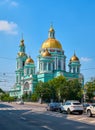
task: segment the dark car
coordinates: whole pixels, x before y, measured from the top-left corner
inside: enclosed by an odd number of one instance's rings
[[[48,112],[49,111],[58,111],[59,109],[60,103],[54,102],[53,103],[49,103],[46,108]]]
[[[86,112],[86,108],[91,105],[89,104],[91,103],[83,103],[84,112]]]

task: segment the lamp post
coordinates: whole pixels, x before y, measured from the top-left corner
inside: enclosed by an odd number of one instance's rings
[[[83,103],[87,102],[86,101],[86,89],[84,89],[83,92]]]
[[[95,90],[93,93],[94,96],[93,99],[95,103]]]

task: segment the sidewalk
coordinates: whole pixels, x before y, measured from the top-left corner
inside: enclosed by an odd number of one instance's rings
[[[42,103],[42,104],[38,102],[23,102],[26,104],[37,106],[42,107],[46,107],[48,105],[46,103]]]

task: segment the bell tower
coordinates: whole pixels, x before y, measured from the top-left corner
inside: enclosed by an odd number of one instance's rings
[[[25,47],[23,37],[21,41],[20,40],[19,51],[17,55],[16,62],[17,62],[16,67],[16,83],[19,84],[21,83],[21,76],[25,75],[24,74],[24,68],[25,62],[27,58],[27,56],[25,52]]]
[[[68,67],[69,65],[69,72],[72,73],[80,73],[80,67],[81,65],[79,59],[76,55],[74,51],[74,55],[71,57]]]

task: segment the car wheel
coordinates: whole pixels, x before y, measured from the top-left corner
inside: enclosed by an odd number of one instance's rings
[[[92,115],[91,110],[87,110],[87,115],[88,117],[92,117]]]
[[[62,113],[61,107],[59,110],[60,113]]]
[[[82,115],[83,113],[83,111],[81,111],[80,110],[79,115]]]
[[[71,112],[69,108],[67,110],[68,115],[69,114],[71,114]]]

